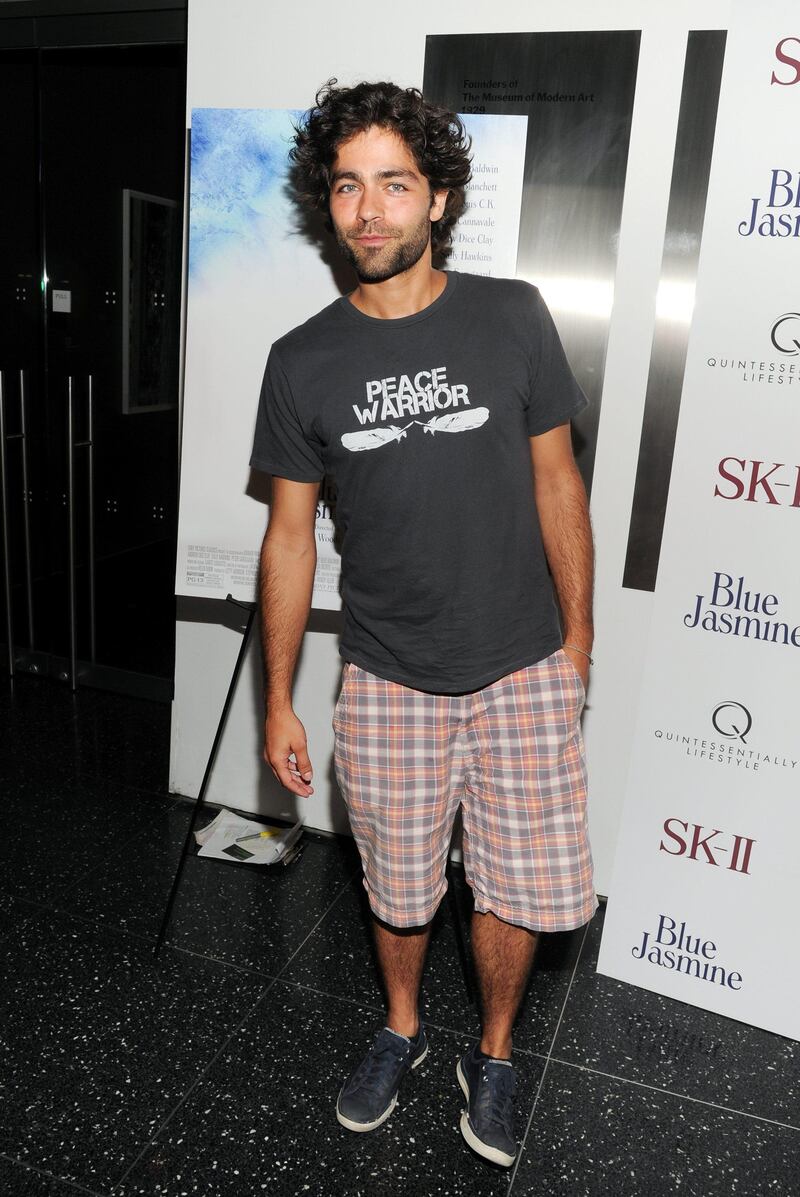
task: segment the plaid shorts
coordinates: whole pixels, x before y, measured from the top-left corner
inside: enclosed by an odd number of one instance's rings
[[[568,930],[588,922],[596,908],[586,814],[586,772],[579,718],[585,697],[580,677],[561,648],[547,659],[508,675],[476,692],[454,696],[422,692],[378,677],[351,663],[345,663],[341,690],[334,713],[336,774],[362,860],[365,886],[374,915],[394,927],[425,925],[433,916],[447,888],[445,868],[456,812],[462,805],[464,868],[478,910],[532,930]]]

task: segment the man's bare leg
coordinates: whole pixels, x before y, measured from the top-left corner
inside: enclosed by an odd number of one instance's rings
[[[480,1050],[493,1058],[509,1059],[511,1055],[513,1025],[531,969],[538,937],[536,932],[504,922],[491,913],[474,912],[472,922],[472,945],[482,1000],[482,1035]]]
[[[418,1010],[419,991],[426,952],[430,936],[430,923],[420,927],[404,928],[392,928],[381,922],[373,920],[376,947],[388,1000],[388,1008],[386,1024],[391,1030],[411,1038],[416,1035],[419,1027]]]

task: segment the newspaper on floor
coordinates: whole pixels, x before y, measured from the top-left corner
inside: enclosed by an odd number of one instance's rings
[[[299,854],[302,829],[301,820],[291,827],[266,827],[264,823],[242,817],[223,808],[209,824],[194,833],[196,841],[200,846],[198,855],[228,861],[237,861],[255,864],[289,863]]]

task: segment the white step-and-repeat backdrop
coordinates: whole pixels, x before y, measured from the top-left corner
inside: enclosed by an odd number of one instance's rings
[[[326,243],[298,219],[286,190],[285,165],[291,114],[334,72],[346,82],[379,77],[435,86],[452,106],[486,110],[469,114],[479,169],[453,267],[524,276],[541,285],[580,381],[593,396],[591,421],[579,429],[582,466],[590,479],[598,558],[596,663],[584,722],[592,783],[590,818],[600,890],[611,895],[599,968],[612,976],[798,1038],[793,849],[800,826],[800,751],[794,690],[800,641],[800,573],[794,549],[800,486],[797,454],[800,389],[800,163],[796,155],[800,75],[800,31],[788,0],[728,4],[726,0],[569,3],[560,8],[508,0],[489,20],[478,0],[465,0],[455,23],[410,0],[402,30],[333,33],[330,44],[307,44],[290,14],[247,0],[224,7],[195,0],[189,11],[189,105],[193,111],[190,245],[177,594],[252,599],[267,493],[247,467],[261,376],[270,343],[349,286]],[[275,814],[304,814],[312,827],[344,829],[343,814],[326,763],[336,682],[334,628],[307,637],[298,677],[298,706],[308,728],[319,791],[301,813],[272,789],[261,759],[260,686],[256,653],[229,720],[208,800]],[[239,636],[224,644],[208,624],[179,624],[171,781],[178,792],[194,793]],[[329,490],[322,490],[318,512],[320,559],[314,605],[339,606]],[[565,79],[545,84],[542,65],[555,60]],[[480,212],[492,186],[492,232]],[[559,164],[568,153],[574,175],[562,183]],[[602,227],[592,220],[592,197],[604,207]],[[541,38],[562,39],[555,58]]]
[[[798,149],[800,38],[790,36],[798,10],[790,4],[742,4],[736,8],[727,46],[707,209],[662,548],[631,764],[599,964],[601,972],[792,1037],[800,1039],[800,958],[797,951],[796,914],[800,892],[794,846],[800,838],[800,556],[797,551],[800,498],[800,164]]]

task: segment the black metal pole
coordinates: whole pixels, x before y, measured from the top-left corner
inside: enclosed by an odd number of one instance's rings
[[[198,795],[195,803],[170,894],[154,950],[154,955],[158,955],[166,933],[192,839],[197,818],[204,801],[205,794],[229,711],[247,648],[257,607],[257,603],[240,603],[228,594],[225,600],[249,611],[248,617],[238,654]]]

